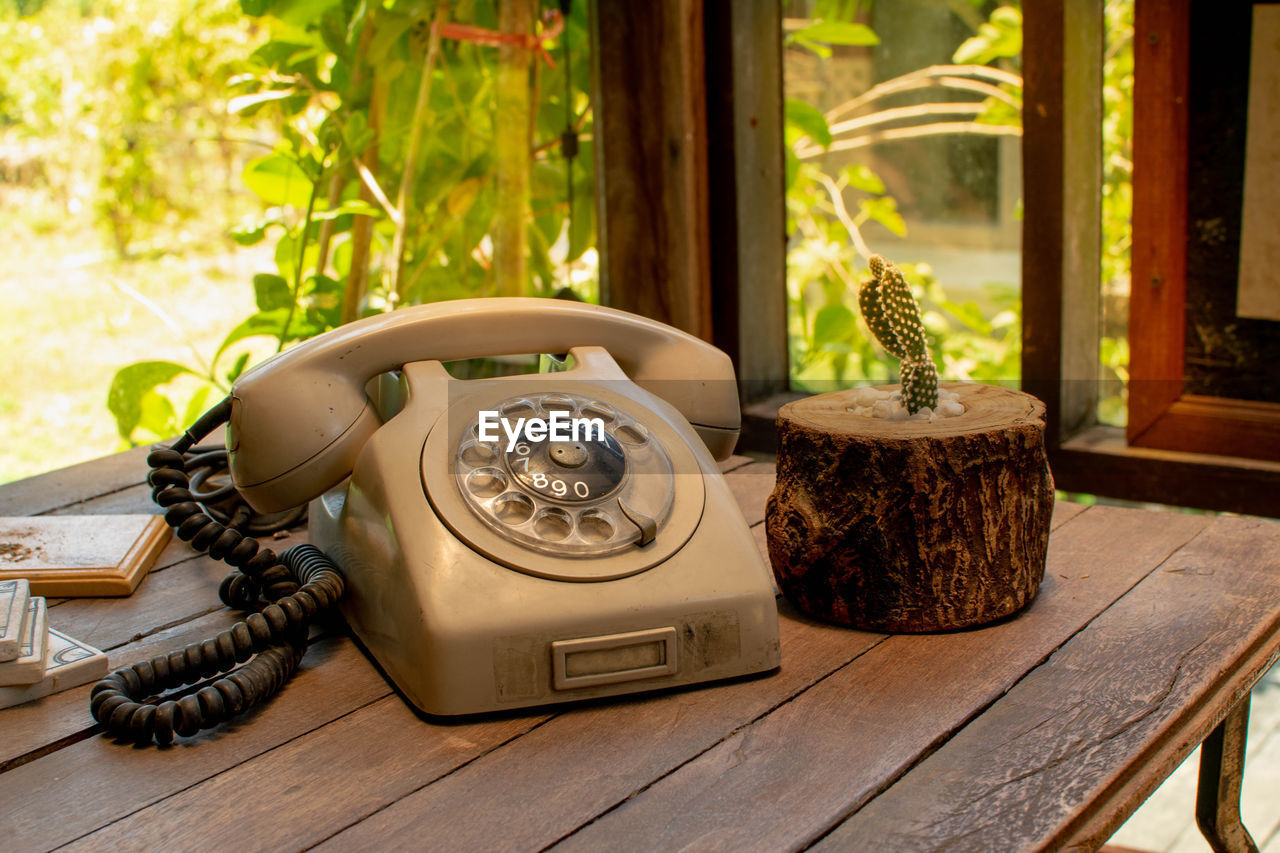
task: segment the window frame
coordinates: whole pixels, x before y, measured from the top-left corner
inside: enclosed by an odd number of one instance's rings
[[[1102,71],[1102,4],[1047,0],[1024,8],[1024,100],[1023,387],[1046,402],[1048,409],[1047,445],[1057,488],[1118,498],[1280,517],[1280,464],[1219,454],[1138,446],[1127,440],[1124,429],[1099,425],[1096,415],[1100,306],[1099,259],[1090,236],[1100,234],[1097,208],[1101,176],[1087,152],[1100,151],[1101,88],[1083,85]],[[1166,303],[1158,316],[1146,312],[1141,301],[1129,339],[1137,381],[1130,389],[1139,396],[1158,386],[1143,366],[1153,357],[1169,359],[1172,335],[1180,341],[1183,316],[1173,287],[1164,287]],[[1172,7],[1157,0],[1136,0],[1135,50],[1171,48],[1167,19]],[[1135,185],[1134,282],[1151,281],[1151,268],[1141,241],[1145,216],[1166,216],[1172,200],[1137,198],[1140,183]],[[1148,90],[1159,81],[1136,80],[1135,129],[1151,114],[1155,122],[1177,120]],[[1135,151],[1135,174],[1160,165]],[[1185,58],[1166,67],[1174,82],[1186,72]],[[1178,234],[1166,227],[1162,232],[1185,252],[1185,228]],[[1185,285],[1185,256],[1180,280],[1171,267],[1162,284]],[[1178,345],[1177,389],[1181,392],[1181,349]],[[1181,212],[1185,216],[1185,163]]]

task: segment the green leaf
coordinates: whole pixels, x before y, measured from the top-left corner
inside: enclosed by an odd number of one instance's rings
[[[252,226],[244,226],[232,228],[230,234],[233,241],[242,246],[251,246],[260,243],[265,237],[267,227],[273,223],[263,222]]]
[[[880,41],[872,29],[866,25],[841,21],[818,21],[794,32],[791,36],[797,40],[816,42],[829,45],[868,46],[878,45]]]
[[[214,358],[215,365],[226,350],[239,341],[256,336],[266,336],[278,338],[283,330],[288,311],[287,309],[277,309],[272,311],[260,312],[249,317],[230,332],[222,342]],[[285,342],[303,339],[319,333],[322,329],[309,322],[302,312],[296,312],[284,336]]]
[[[244,352],[237,358],[232,367],[226,374],[226,380],[230,383],[234,383],[244,371],[250,356],[249,352]]]
[[[859,164],[846,167],[840,171],[842,176],[852,188],[875,195],[883,194],[886,188],[883,182],[877,174],[867,166]]]
[[[304,209],[310,199],[312,184],[305,173],[293,159],[280,152],[276,152],[249,162],[245,167],[242,177],[246,186],[268,205],[290,205]]]
[[[1021,111],[1002,100],[992,97],[983,102],[983,111],[974,118],[975,122],[979,124],[1011,126],[1021,126]]]
[[[249,111],[254,110],[264,104],[289,98],[298,93],[292,88],[262,91],[256,93],[234,96],[227,101],[227,111],[232,114],[246,113],[252,115]]]
[[[313,212],[312,221],[321,221],[335,219],[344,215],[364,215],[379,218],[383,215],[382,209],[368,202],[356,199],[352,199],[344,202],[335,208]]]
[[[975,301],[968,301],[962,304],[944,300],[940,307],[952,314],[955,318],[978,334],[989,335],[992,331],[991,326],[984,317],[982,311]]]
[[[902,216],[898,213],[896,199],[890,196],[884,196],[875,198],[864,199],[859,202],[860,209],[867,218],[882,225],[892,233],[900,237],[906,235],[906,226]]]
[[[822,112],[812,105],[798,99],[788,98],[785,104],[785,120],[789,123],[798,128],[813,141],[825,148],[831,144],[832,138],[827,122]]]
[[[287,281],[280,275],[268,273],[261,273],[253,276],[253,281],[256,304],[260,311],[269,311],[282,308],[287,308],[291,303],[293,298]]]
[[[274,256],[278,274],[287,281],[292,281],[296,272],[298,259],[298,244],[299,232],[295,230],[282,235],[277,243]]]
[[[409,29],[414,22],[414,18],[405,14],[385,13],[379,16],[366,56],[366,62],[372,67],[382,66],[387,60],[389,52],[402,35]]]
[[[174,406],[171,399],[151,389],[142,395],[140,403],[140,415],[137,428],[146,431],[159,438],[175,435],[184,428],[178,423]]]
[[[326,330],[341,325],[341,312],[345,289],[343,284],[337,280],[323,275],[314,275],[305,281],[303,287],[304,295],[302,301],[306,308],[308,321]]]
[[[342,5],[335,5],[325,10],[320,22],[319,33],[324,44],[335,56],[342,57],[347,55],[349,48],[347,27]]]
[[[793,35],[787,40],[787,44],[806,48],[816,55],[824,59],[830,58],[833,52],[829,47],[821,43],[808,39]]]
[[[1022,17],[1017,9],[1007,6],[1001,6],[994,10],[988,20],[981,25],[977,34],[963,42],[953,55],[953,61],[958,64],[986,64],[1000,58],[1018,58],[1022,50]]]
[[[183,416],[181,420],[181,424],[186,425],[193,424],[203,413],[207,407],[207,400],[211,390],[211,386],[206,385],[197,390],[188,403]]]
[[[800,168],[801,163],[791,147],[784,148],[785,170],[785,192],[790,192],[795,184]]]
[[[108,407],[116,420],[118,432],[126,441],[130,441],[133,431],[143,424],[144,416],[144,399],[158,386],[165,384],[183,374],[199,375],[184,365],[166,361],[146,361],[132,364],[117,371],[112,380],[108,395]]]
[[[839,344],[847,346],[856,333],[856,324],[853,312],[843,304],[829,304],[820,309],[814,318],[813,349],[821,351],[834,351]]]
[[[240,0],[240,5],[243,12],[247,15],[253,17],[258,17],[267,13],[274,4],[275,0]]]
[[[272,14],[287,23],[302,27],[311,27],[322,16],[327,7],[336,5],[335,0],[274,0]]]

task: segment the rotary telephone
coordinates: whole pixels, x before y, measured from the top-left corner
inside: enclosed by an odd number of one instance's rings
[[[175,443],[148,456],[153,494],[181,538],[240,569],[220,589],[224,602],[257,612],[211,640],[116,671],[93,687],[92,711],[114,734],[142,742],[192,734],[254,704],[277,689],[299,664],[310,617],[336,602],[355,635],[409,702],[427,714],[449,716],[518,708],[677,686],[771,670],[780,665],[777,614],[770,575],[715,461],[729,456],[736,442],[740,415],[732,365],[725,353],[669,326],[609,308],[543,299],[497,298],[438,303],[367,318],[303,343],[244,373],[224,400]],[[309,502],[309,544],[278,555],[204,513],[190,491],[183,454],[225,422],[231,479],[245,500],[264,513]],[[569,354],[572,367],[562,372],[463,381],[450,375],[441,361],[532,352]],[[179,698],[147,701],[162,689],[204,683]]]

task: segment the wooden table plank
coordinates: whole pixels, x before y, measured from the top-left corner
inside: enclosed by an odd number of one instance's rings
[[[97,726],[89,711],[89,696],[91,685],[87,684],[3,711],[3,736],[0,740],[0,773],[48,745],[64,743],[94,730]],[[201,641],[234,624],[240,616],[229,609],[222,608],[214,612],[126,644],[108,653],[109,666],[113,669],[160,654],[183,648],[186,644]]]
[[[535,731],[358,824],[321,847],[358,850],[381,845],[388,838],[412,838],[415,849],[538,849],[551,843],[755,719],[782,704],[885,639],[883,635],[816,623],[785,607],[780,627],[784,659],[781,672],[768,677],[570,709]],[[449,825],[447,834],[432,830]]]
[[[1051,522],[1051,530],[1055,530],[1060,526],[1090,508],[1083,504],[1068,502],[1057,500],[1055,502]]]
[[[50,510],[47,515],[106,515],[140,513],[158,513],[160,509],[151,501],[151,488],[144,483],[140,483]]]
[[[377,710],[370,706],[155,805],[85,840],[107,845],[159,841],[147,827],[164,828],[179,819],[215,829],[220,844],[233,848],[267,836],[284,848],[308,847],[356,823],[355,831],[337,836],[335,846],[385,846],[388,838],[402,838],[415,849],[446,847],[529,849],[551,842],[606,804],[667,769],[785,698],[787,690],[816,677],[882,637],[860,633],[842,652],[832,647],[831,635],[841,629],[790,620],[792,646],[805,657],[804,665],[790,668],[789,675],[656,696],[598,703],[563,712],[514,741],[508,718],[463,727],[418,721],[406,708]],[[487,744],[511,740],[430,786],[415,766],[429,766],[439,738],[458,739],[461,732]],[[269,798],[270,807],[226,810],[227,797],[255,780],[279,776],[281,783],[255,789],[255,797]],[[359,794],[326,804],[323,815],[315,814],[315,791],[347,786],[358,775]],[[434,812],[435,792],[462,788],[466,797],[451,799],[444,814]],[[605,761],[611,766],[607,777],[581,775],[584,763],[595,769]],[[385,758],[381,745],[392,731],[398,748]],[[341,757],[360,754],[361,768],[352,768]],[[285,785],[285,781],[307,779],[308,785]],[[540,797],[544,802],[534,810],[527,806]]]
[[[425,725],[398,696],[389,695],[317,730],[254,758],[144,810],[126,816],[69,846],[66,850],[141,849],[300,849],[455,770],[539,725],[547,715],[522,715],[490,722]],[[438,827],[420,837],[404,837],[404,843],[416,849],[438,832]]]
[[[772,463],[757,462],[736,469],[725,479],[748,524],[753,525],[765,519],[765,503],[776,482],[775,467]]]
[[[223,607],[217,595],[218,586],[231,569],[226,564],[204,555],[196,555],[188,549],[189,559],[166,568],[149,572],[131,596],[119,598],[87,598],[67,599],[50,608],[50,626],[103,650],[109,650],[158,629],[197,617]],[[301,533],[284,539],[271,541],[271,547],[279,550],[306,539]]]
[[[311,646],[299,671],[276,697],[235,721],[164,748],[135,748],[102,736],[85,739],[0,775],[0,800],[5,808],[5,845],[14,850],[43,850],[62,845],[274,748],[391,694],[388,684],[347,637],[323,638]],[[251,787],[240,794],[247,803],[256,797]],[[311,792],[319,798],[326,792]]]
[[[962,732],[828,836],[817,849],[924,850],[961,845],[974,849],[1098,847],[1209,732],[1222,715],[1206,713],[1213,696],[1232,705],[1275,660],[1275,639],[1280,629],[1280,523],[1224,517],[1104,613]],[[1019,821],[1009,821],[1015,803]],[[1124,768],[1145,767],[1140,774]]]
[[[145,482],[147,471],[145,457],[150,449],[140,447],[129,451],[98,459],[6,484],[0,486],[0,516],[18,516],[42,514]]]
[[[565,840],[564,849],[600,849],[626,838],[626,848],[675,849],[693,846],[791,850],[808,844],[895,781],[925,754],[939,745],[1196,534],[1208,523],[1201,517],[1095,507],[1063,525],[1051,542],[1046,580],[1037,601],[1022,615],[989,628],[951,634],[891,637],[817,685],[613,809]]]

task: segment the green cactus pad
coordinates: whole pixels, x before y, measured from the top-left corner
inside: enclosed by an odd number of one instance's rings
[[[874,279],[863,283],[859,292],[859,304],[864,320],[875,337],[890,354],[900,359],[904,402],[910,414],[914,414],[922,407],[937,407],[937,374],[928,347],[925,330],[915,298],[897,267],[878,254],[870,257],[867,262]]]
[[[859,293],[859,306],[864,320],[875,337],[890,354],[900,359],[904,358],[908,355],[892,325],[882,308],[883,300],[879,280],[873,279],[863,283]]]

